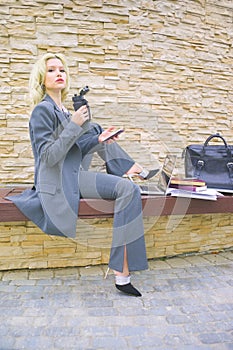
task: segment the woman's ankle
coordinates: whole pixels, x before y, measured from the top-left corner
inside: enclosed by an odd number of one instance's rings
[[[126,172],[126,175],[134,174],[138,174],[142,172],[141,171],[144,169],[137,163],[134,163],[132,167]]]
[[[129,271],[125,271],[121,272],[114,270],[113,271],[115,276],[129,277],[128,276],[130,275]]]
[[[130,275],[126,276],[123,276],[115,275],[115,284],[118,285],[125,285],[130,283],[131,277]]]

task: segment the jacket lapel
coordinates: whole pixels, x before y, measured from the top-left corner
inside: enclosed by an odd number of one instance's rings
[[[46,95],[44,99],[42,100],[49,102],[53,105],[54,109],[54,112],[57,117],[61,123],[62,125],[63,123],[63,125],[67,123],[67,119],[63,112],[61,111],[53,100],[49,95]]]

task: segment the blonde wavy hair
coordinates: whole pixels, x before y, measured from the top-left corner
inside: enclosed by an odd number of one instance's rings
[[[62,54],[47,53],[41,57],[35,64],[32,70],[29,81],[29,93],[32,100],[32,102],[33,106],[37,105],[44,97],[46,93],[44,83],[46,72],[46,65],[48,60],[52,58],[58,58],[62,63],[67,76],[66,86],[62,91],[62,101],[64,101],[69,91],[70,83],[70,79],[68,66],[64,55]]]

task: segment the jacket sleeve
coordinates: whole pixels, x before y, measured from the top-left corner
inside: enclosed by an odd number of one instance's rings
[[[61,161],[65,156],[69,150],[75,143],[80,136],[85,132],[85,129],[71,121],[65,122],[62,129],[58,133],[59,124],[57,120],[57,117],[52,106],[47,102],[45,101],[37,105],[33,111],[31,117],[29,126],[30,128],[31,141],[34,143],[34,147],[40,160],[45,162],[49,166],[53,166],[57,163]]]
[[[99,144],[98,137],[99,139],[99,135],[103,132],[103,130],[100,125],[99,125],[95,123],[89,123],[89,130],[84,134],[79,137],[77,141],[78,146],[80,147],[82,151],[82,155],[84,156],[89,153],[92,153]]]

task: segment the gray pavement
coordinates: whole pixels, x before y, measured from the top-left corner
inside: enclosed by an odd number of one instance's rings
[[[140,298],[131,297],[120,294],[114,287],[114,279],[111,273],[106,280],[102,278],[106,270],[106,266],[83,268],[72,268],[40,270],[25,270],[0,272],[0,350],[17,350],[21,349],[34,350],[54,350],[139,349],[147,350],[152,349],[165,350],[233,349],[233,252],[227,251],[217,254],[208,254],[149,261],[150,270],[132,274],[132,282],[144,295]]]

